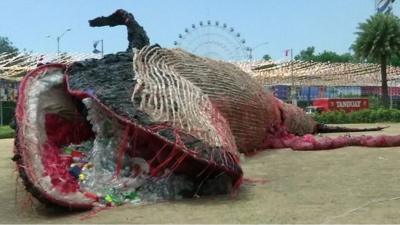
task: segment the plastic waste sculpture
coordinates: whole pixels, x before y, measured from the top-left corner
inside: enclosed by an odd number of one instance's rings
[[[137,24],[132,15],[119,9],[109,17],[102,17],[89,21],[92,26],[127,24],[130,44],[128,50],[132,47],[139,49],[134,52],[125,52],[107,55],[101,59],[90,59],[69,64],[49,64],[41,66],[27,74],[21,82],[16,112],[17,132],[14,161],[28,191],[43,202],[73,209],[88,209],[98,205],[118,205],[126,202],[153,201],[202,195],[230,193],[240,185],[243,173],[239,163],[239,152],[248,153],[255,150],[286,147],[305,150],[329,149],[349,145],[387,146],[400,145],[400,137],[362,137],[316,138],[308,134],[324,131],[343,130],[317,124],[300,109],[282,102],[263,90],[262,86],[244,72],[232,64],[199,57],[178,49],[170,50],[148,45],[148,39],[143,29]]]

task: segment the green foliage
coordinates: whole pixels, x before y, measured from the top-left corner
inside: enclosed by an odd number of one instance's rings
[[[0,139],[10,138],[14,138],[15,134],[15,131],[11,128],[8,126],[3,126],[1,127],[0,128]]]
[[[315,48],[316,47],[310,46],[312,47],[307,47],[307,49],[303,50],[301,50],[299,54],[294,57],[294,59],[304,61],[314,61],[315,55],[314,56]]]
[[[398,59],[400,56],[400,19],[392,14],[387,14],[377,13],[369,18],[366,22],[359,24],[358,31],[356,32],[357,38],[352,46],[356,57],[361,60],[365,60],[375,62],[380,64],[381,70],[382,92],[382,100],[384,107],[388,108],[389,104],[389,100],[387,82],[387,65],[399,63]]]
[[[305,61],[324,62],[333,62],[331,63],[338,62],[350,62],[354,61],[354,60],[353,56],[349,53],[342,54],[338,54],[332,51],[326,51],[326,50],[321,53],[317,54],[315,54],[315,47],[311,46],[313,47],[307,47],[307,49],[303,50],[297,55],[294,58],[297,60]]]
[[[267,61],[272,59],[270,55],[266,54],[261,58],[266,61]]]
[[[10,101],[4,101],[2,102],[3,112],[3,124],[10,124],[14,116],[16,106],[16,102]]]
[[[383,106],[382,102],[381,97],[377,96],[368,96],[369,106],[370,109],[378,109],[383,107]]]
[[[389,63],[389,64],[393,66],[397,66],[400,67],[400,57],[396,55],[395,55],[391,57]]]
[[[365,123],[388,122],[400,122],[400,110],[396,109],[388,109],[380,108],[378,109],[369,109],[363,110],[347,113],[343,111],[331,111],[313,115],[315,120],[320,123],[331,124],[357,123]]]
[[[400,19],[392,14],[385,14],[379,13],[372,16],[365,22],[359,24],[358,31],[356,32],[357,38],[352,47],[355,53],[356,57],[363,60],[365,59],[370,60],[374,62],[381,63],[381,58],[386,58],[388,59],[396,56],[400,57]]]
[[[330,51],[325,51],[317,55],[315,61],[320,62],[336,62],[340,63],[349,62],[353,61],[353,56],[349,53],[342,54],[340,55],[334,52]]]
[[[12,45],[12,41],[11,43],[7,37],[1,37],[0,35],[0,53],[7,52],[12,52],[10,53],[18,52],[18,49]]]

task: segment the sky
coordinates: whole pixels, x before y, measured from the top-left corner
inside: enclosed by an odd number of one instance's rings
[[[111,53],[125,50],[127,46],[126,33],[126,27],[111,27],[92,28],[88,26],[88,20],[100,16],[108,16],[117,9],[121,8],[133,13],[136,19],[145,29],[152,44],[157,43],[164,47],[174,47],[173,43],[178,39],[178,35],[193,24],[209,20],[226,23],[245,38],[247,46],[252,47],[259,46],[253,50],[254,58],[259,58],[267,53],[277,60],[284,58],[284,49],[293,49],[294,56],[309,46],[315,46],[317,52],[328,50],[340,53],[346,53],[356,37],[354,33],[359,23],[364,21],[374,13],[375,0],[111,0],[0,0],[0,36],[8,37],[17,48],[40,53],[51,53],[57,51],[57,44],[55,37],[62,34],[67,28],[72,29],[61,38],[60,45],[60,51],[88,53],[93,50],[92,42],[101,38],[104,42],[104,53]],[[398,16],[400,12],[399,1],[395,1],[393,13]],[[259,45],[266,42],[269,44]]]

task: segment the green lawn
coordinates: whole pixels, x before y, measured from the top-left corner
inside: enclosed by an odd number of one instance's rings
[[[15,134],[15,131],[11,128],[8,126],[1,126],[0,129],[0,139],[10,138],[14,138]]]

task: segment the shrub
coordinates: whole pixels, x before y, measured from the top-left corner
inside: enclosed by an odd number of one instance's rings
[[[8,126],[4,126],[0,127],[0,139],[10,138],[14,138],[15,136],[15,131]]]
[[[341,111],[334,111],[326,112],[314,115],[315,120],[320,123],[330,123],[334,124],[349,123],[365,123],[388,122],[400,122],[400,110],[396,109],[387,109],[379,108],[377,109],[369,109],[358,111],[348,113]]]

